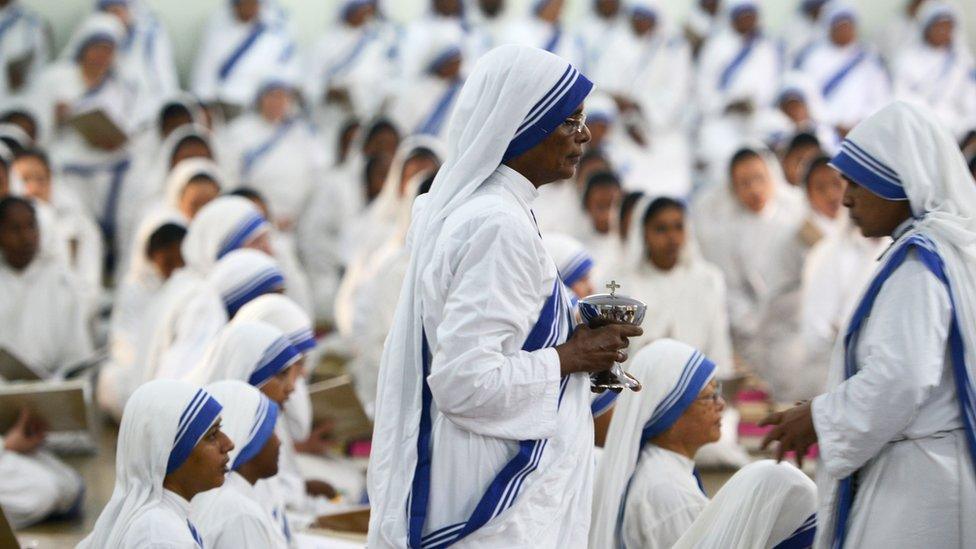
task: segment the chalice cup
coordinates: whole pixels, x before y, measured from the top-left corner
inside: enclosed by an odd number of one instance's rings
[[[591,329],[611,324],[628,324],[636,326],[640,326],[644,318],[646,307],[644,303],[636,299],[619,295],[614,292],[621,287],[615,280],[606,285],[610,293],[591,295],[580,300],[579,307],[582,318]],[[642,384],[630,374],[624,370],[621,364],[615,362],[609,370],[596,373],[591,375],[591,389],[596,392],[603,392],[608,389],[617,392],[627,389],[638,391],[642,389]]]

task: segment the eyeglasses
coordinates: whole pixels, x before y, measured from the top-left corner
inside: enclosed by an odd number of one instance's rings
[[[581,113],[578,118],[568,118],[564,120],[562,124],[564,128],[571,131],[572,134],[582,134],[586,126],[586,115]]]
[[[717,405],[719,401],[722,397],[722,383],[716,383],[712,394],[698,397],[697,400],[706,401],[711,401],[712,405]]]

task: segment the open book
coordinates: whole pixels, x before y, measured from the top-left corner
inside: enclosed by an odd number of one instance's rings
[[[67,123],[80,134],[91,146],[111,150],[117,148],[126,142],[128,138],[126,134],[104,110],[98,108],[74,114]]]
[[[333,437],[341,443],[369,438],[372,433],[373,425],[357,396],[348,375],[343,375],[310,385],[309,390],[313,413],[313,423],[319,423],[323,421],[330,421],[334,424]]]
[[[101,349],[91,356],[82,360],[64,365],[53,373],[39,371],[19,358],[13,351],[0,347],[0,378],[6,381],[38,381],[46,379],[68,379],[80,377],[88,371],[104,362],[108,356],[107,349]]]
[[[63,432],[88,431],[94,425],[93,408],[91,404],[90,383],[86,378],[64,381],[40,381],[12,383],[0,385],[0,433],[5,433],[16,421],[22,409],[26,407],[45,422],[49,432]]]

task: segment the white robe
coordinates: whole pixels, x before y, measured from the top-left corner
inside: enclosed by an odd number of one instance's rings
[[[198,528],[206,549],[282,549],[289,547],[283,533],[272,521],[272,517],[265,507],[254,487],[237,472],[232,471],[225,478],[224,484],[219,488],[197,495],[192,502],[191,520]]]
[[[580,21],[576,29],[583,52],[583,70],[592,73],[598,70],[599,64],[605,52],[614,51],[610,45],[614,38],[628,31],[627,22],[621,13],[607,19],[594,11]]]
[[[203,40],[198,50],[192,73],[190,89],[204,102],[221,102],[240,107],[245,107],[252,104],[261,85],[270,77],[297,77],[299,70],[296,47],[284,26],[275,23],[262,20],[263,13],[254,21],[243,23],[218,10],[210,20],[203,32]],[[248,47],[242,47],[251,36],[256,36]],[[231,59],[238,50],[242,52],[232,64]]]
[[[152,13],[145,9],[140,9],[116,53],[119,69],[134,86],[137,99],[134,116],[137,125],[142,126],[152,125],[159,108],[165,99],[179,91],[180,87],[173,52],[173,47],[166,28]]]
[[[2,448],[2,437],[0,437],[0,506],[13,528],[19,529],[38,522],[56,513],[68,513],[80,500],[84,491],[84,484],[78,473],[47,452],[40,449],[30,454],[22,454]]]
[[[39,75],[49,59],[47,27],[43,19],[31,10],[25,7],[22,2],[14,0],[0,9],[0,59],[5,67],[14,62],[28,60],[23,87],[15,92],[11,86],[6,68],[0,75],[0,97],[9,97],[15,93],[24,94]]]
[[[973,76],[976,69],[972,56],[967,49],[968,44],[958,44],[947,49],[934,48],[925,43],[919,43],[913,47],[904,49],[895,60],[893,67],[896,98],[925,104],[934,111],[941,123],[946,126],[957,140],[961,140],[967,132],[976,129],[976,80]]]
[[[406,133],[418,133],[445,139],[447,135],[448,122],[463,83],[463,79],[447,80],[425,73],[408,82],[394,98],[390,113],[398,125]]]
[[[14,271],[5,261],[0,261],[0,323],[4,328],[0,332],[0,346],[8,350],[45,377],[56,377],[61,369],[90,358],[93,350],[88,324],[89,313],[84,287],[59,259],[40,253],[23,271]]]
[[[436,412],[431,435],[434,442],[430,498],[424,535],[467,519],[487,486],[517,449],[519,440],[549,440],[536,470],[526,480],[512,506],[466,538],[466,544],[550,547],[584,547],[591,501],[592,449],[589,378],[585,375],[570,375],[560,404],[560,375],[558,355],[551,347],[528,353],[520,350],[543,303],[552,292],[558,275],[539,238],[530,213],[530,205],[537,195],[535,188],[520,174],[502,164],[467,202],[448,216],[433,261],[422,271],[420,285],[425,312],[424,325],[434,359],[428,380]],[[413,475],[413,470],[397,474]]]
[[[814,85],[821,91],[825,108],[823,123],[850,129],[860,121],[882,107],[890,100],[891,88],[889,78],[882,66],[879,57],[868,45],[856,43],[843,47],[839,47],[826,40],[813,47],[804,57],[798,69],[809,76]]]
[[[145,509],[136,517],[130,525],[119,549],[199,549],[200,545],[194,539],[190,529],[189,515],[191,510],[190,503],[172,491],[163,488],[161,499]]]
[[[567,29],[565,24],[559,23],[549,23],[531,13],[530,15],[509,22],[501,39],[502,43],[509,43],[525,45],[535,47],[549,51],[564,58],[575,66],[582,68],[585,60],[585,50],[582,39]]]
[[[971,517],[976,516],[976,483],[966,441],[947,343],[950,315],[949,297],[944,286],[911,251],[907,257],[884,284],[861,328],[854,351],[858,374],[842,382],[843,369],[843,345],[836,346],[830,372],[832,389],[812,401],[813,420],[819,440],[818,486],[821,492],[819,515],[833,517],[834,509],[833,487],[836,480],[856,472],[857,486],[844,546],[871,549],[929,546],[948,547],[969,547],[976,543],[976,529]],[[818,539],[817,547],[829,547],[833,539]],[[911,513],[893,513],[893,509],[913,509]]]

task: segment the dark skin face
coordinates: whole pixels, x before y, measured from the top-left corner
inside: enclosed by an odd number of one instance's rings
[[[164,280],[169,278],[175,270],[179,269],[185,265],[180,248],[180,243],[175,242],[167,246],[156,250],[148,257]]]
[[[234,444],[220,429],[220,418],[204,435],[194,448],[185,462],[178,468],[164,478],[163,487],[181,496],[188,501],[198,494],[222,486],[229,466],[229,458],[228,453],[234,448]]]
[[[456,56],[442,63],[438,66],[434,73],[438,78],[451,81],[459,77],[462,61],[460,56]]]
[[[631,27],[634,33],[639,36],[644,36],[653,33],[656,26],[656,19],[652,17],[648,17],[644,15],[635,15],[631,17]]]
[[[601,234],[605,234],[609,232],[611,228],[611,219],[623,192],[619,187],[609,186],[604,186],[592,190],[588,196],[585,206],[585,210],[592,223],[595,230]]]
[[[352,27],[359,27],[369,22],[375,14],[375,8],[371,5],[364,5],[350,11],[346,18],[346,23]]]
[[[554,129],[543,141],[514,159],[509,160],[506,164],[524,176],[537,188],[548,183],[573,177],[583,151],[583,146],[591,140],[589,130],[584,126],[582,132],[577,132],[572,126],[572,120],[579,120],[583,112],[582,103],[565,121]]]
[[[551,23],[556,23],[559,19],[563,8],[564,0],[549,0],[536,15],[542,20]]]
[[[891,235],[900,224],[911,217],[912,213],[908,201],[891,201],[880,197],[846,177],[847,187],[843,197],[843,205],[849,209],[851,219],[860,229],[863,235],[867,237],[882,237]]]
[[[175,167],[180,161],[191,158],[204,158],[213,159],[212,152],[208,146],[200,142],[194,141],[187,141],[179,146],[173,153],[170,168]]]
[[[236,471],[251,484],[255,484],[258,480],[273,477],[278,473],[278,464],[279,460],[280,442],[276,434],[272,433],[271,437],[267,440],[265,444],[258,453],[250,460],[238,467]]]
[[[721,418],[725,405],[725,401],[717,392],[717,383],[712,381],[703,388],[698,397],[675,422],[668,430],[650,441],[656,445],[683,455],[691,459],[700,448],[706,444],[718,441],[721,433]]]
[[[192,123],[193,120],[190,114],[182,111],[181,113],[172,115],[164,119],[161,126],[162,137],[164,138],[170,135],[173,131],[181,126]]]
[[[758,25],[758,13],[753,10],[745,10],[734,17],[732,21],[732,27],[737,33],[743,36],[751,36],[756,32]]]
[[[488,17],[493,18],[498,16],[504,8],[504,0],[478,0],[478,5],[483,14]]]
[[[854,43],[857,39],[857,27],[851,19],[845,18],[833,24],[830,30],[830,39],[837,47],[843,47]]]
[[[371,201],[377,197],[381,192],[388,172],[390,168],[391,160],[389,156],[383,155],[378,157],[376,161],[371,164],[370,169],[366,175],[367,180],[366,189],[367,200]]]
[[[6,117],[5,122],[13,124],[19,127],[29,136],[32,141],[36,141],[37,137],[37,126],[35,120],[28,116],[17,113],[16,114],[12,114]]]
[[[100,40],[87,45],[81,55],[80,64],[82,71],[90,85],[99,82],[108,73],[111,68],[115,58],[115,47],[113,43],[104,40]]]
[[[646,223],[644,235],[647,258],[657,268],[666,271],[672,270],[680,258],[680,253],[686,242],[685,221],[684,212],[678,208],[669,207],[659,211]]]
[[[772,197],[774,190],[774,183],[765,162],[761,158],[751,157],[739,161],[732,169],[732,190],[740,204],[754,213],[760,213]]]
[[[405,193],[407,183],[415,176],[419,173],[435,171],[439,167],[439,163],[436,158],[426,154],[419,154],[409,158],[404,163],[401,172],[399,194],[401,197]]]
[[[954,22],[950,19],[941,19],[929,25],[925,32],[925,39],[926,43],[935,48],[946,48],[950,46],[952,42],[952,36],[954,28]]]
[[[782,166],[787,181],[793,185],[800,185],[803,170],[805,165],[815,157],[821,153],[819,147],[812,145],[805,145],[796,147],[787,152],[783,159]]]
[[[260,5],[259,0],[236,0],[233,4],[233,12],[238,21],[246,23],[253,20],[258,16],[260,9]]]
[[[5,218],[0,223],[0,252],[9,266],[15,270],[20,271],[26,268],[36,256],[39,249],[40,235],[36,216],[28,206],[18,204],[10,207],[7,211]]]
[[[400,141],[400,137],[394,130],[387,128],[374,133],[368,141],[364,143],[362,151],[365,156],[371,156],[379,154],[394,155]]]
[[[805,102],[798,99],[793,98],[782,102],[780,105],[780,110],[789,117],[792,122],[797,125],[806,123],[810,119],[809,110]]]
[[[219,195],[220,191],[219,187],[208,178],[193,178],[186,186],[181,193],[179,203],[179,209],[188,219],[192,219],[201,208]]]
[[[460,0],[433,0],[433,7],[435,12],[441,15],[451,17],[461,15],[461,7]]]
[[[837,171],[826,165],[820,165],[810,174],[807,181],[807,197],[812,208],[820,214],[832,219],[836,218],[843,204],[843,199],[847,186],[846,182]]]
[[[291,394],[294,390],[296,380],[301,370],[304,358],[273,376],[262,385],[259,388],[263,394],[273,401],[283,410],[286,402]]]
[[[620,0],[597,0],[595,3],[596,13],[603,18],[609,19],[617,15],[620,9]]]

